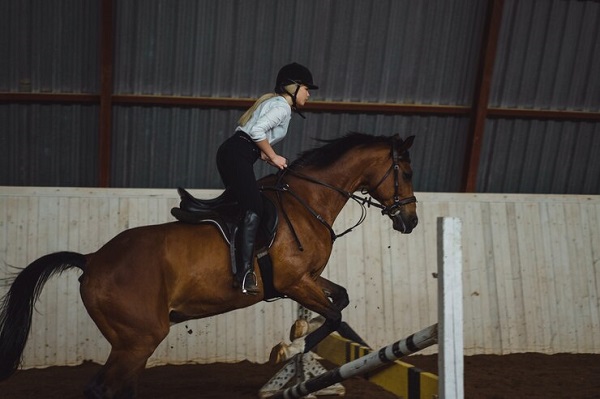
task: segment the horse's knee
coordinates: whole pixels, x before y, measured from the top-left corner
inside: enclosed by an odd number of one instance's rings
[[[338,285],[339,289],[334,292],[329,293],[328,297],[330,297],[332,301],[332,305],[340,312],[348,306],[350,302],[348,294],[346,289]]]
[[[340,298],[338,302],[338,306],[340,310],[342,310],[346,308],[349,304],[350,302],[348,294],[346,289],[344,288],[342,288],[342,290],[340,294]]]

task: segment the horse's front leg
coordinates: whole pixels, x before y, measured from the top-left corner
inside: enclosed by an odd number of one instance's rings
[[[292,289],[287,295],[306,308],[319,314],[325,319],[322,325],[310,332],[305,337],[297,338],[289,345],[282,343],[273,348],[270,358],[271,362],[278,362],[286,360],[299,353],[307,353],[332,332],[336,331],[339,327],[342,319],[342,311],[349,303],[349,299],[345,288],[320,276],[315,279],[305,277],[306,281],[302,281],[297,285],[298,289]],[[299,335],[292,332],[291,337]]]
[[[304,339],[305,343],[304,353],[306,353],[313,349],[316,345],[324,339],[330,334],[339,328],[342,320],[342,310],[348,306],[349,302],[349,298],[345,288],[319,276],[316,281],[326,297],[330,299],[330,306],[335,309],[333,317],[329,317],[303,304],[307,308],[315,311],[325,317],[323,324],[314,331],[310,332]]]

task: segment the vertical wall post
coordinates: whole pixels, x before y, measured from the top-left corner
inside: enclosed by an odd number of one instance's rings
[[[110,183],[111,149],[112,119],[113,62],[113,45],[114,41],[113,26],[113,0],[101,0],[100,43],[100,98],[99,121],[99,181],[98,183],[100,187],[109,187]]]
[[[464,162],[462,188],[464,192],[475,192],[482,144],[486,119],[488,115],[488,105],[492,79],[493,75],[493,67],[496,59],[497,45],[502,19],[504,0],[488,0],[488,7],[481,47],[473,100],[465,160]]]
[[[459,218],[439,217],[438,222],[438,315],[439,331],[438,342],[439,398],[463,399],[464,395],[463,323],[462,266],[462,247],[461,236],[462,224]]]

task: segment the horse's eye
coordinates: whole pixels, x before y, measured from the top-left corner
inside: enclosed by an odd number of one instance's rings
[[[403,176],[405,180],[410,181],[412,178],[412,172],[403,172]]]

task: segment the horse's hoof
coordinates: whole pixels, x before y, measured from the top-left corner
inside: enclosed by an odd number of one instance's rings
[[[296,355],[304,352],[305,344],[304,339],[296,339],[289,345],[282,342],[275,346],[271,351],[269,358],[269,362],[272,364],[277,364],[286,361],[290,359]]]
[[[286,360],[285,357],[285,347],[287,346],[285,343],[281,342],[272,348],[269,358],[269,363],[273,365],[278,364]]]
[[[303,319],[299,319],[295,321],[290,330],[290,341],[293,341],[299,338],[303,337],[309,333],[309,323],[307,320]]]

